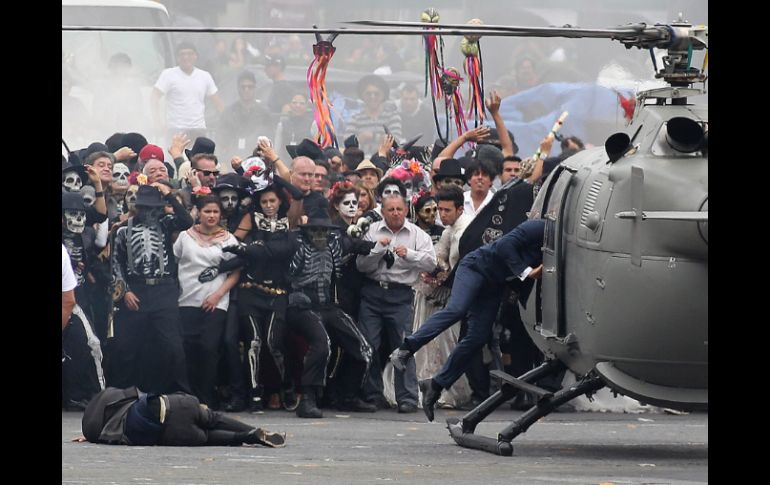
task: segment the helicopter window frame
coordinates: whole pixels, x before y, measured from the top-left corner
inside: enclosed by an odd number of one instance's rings
[[[561,170],[556,179],[549,184],[548,191],[543,202],[543,211],[542,218],[546,220],[543,250],[551,254],[555,254],[555,245],[557,237],[558,221],[561,214],[561,208],[565,193],[569,188],[574,174],[568,169]]]

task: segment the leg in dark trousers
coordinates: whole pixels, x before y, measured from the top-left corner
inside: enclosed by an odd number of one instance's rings
[[[200,401],[210,407],[215,407],[217,403],[215,391],[216,372],[220,345],[225,323],[226,314],[224,310],[217,309],[212,312],[207,312],[198,307],[181,307],[179,311],[182,331],[186,365],[187,372],[192,392]]]
[[[148,319],[147,332],[143,337],[138,355],[138,361],[134,364],[139,366],[141,375],[139,388],[150,393],[190,392],[186,363],[179,320],[179,309],[175,306],[168,307],[147,313],[144,317]]]
[[[325,386],[325,373],[330,357],[330,344],[329,337],[324,326],[320,312],[316,310],[289,308],[287,312],[287,320],[292,329],[306,340],[309,346],[308,350],[303,361],[303,370],[301,384],[303,390],[307,387]]]
[[[246,389],[240,353],[239,337],[240,331],[237,309],[237,302],[233,295],[237,288],[232,288],[231,294],[222,341],[221,354],[226,372],[226,382],[229,386],[231,395],[231,400],[239,398],[245,402],[246,396]]]
[[[77,315],[73,315],[70,320],[62,335],[62,348],[64,355],[64,362],[62,362],[62,399],[65,406],[69,403],[86,403],[97,393],[101,390],[92,350],[88,343],[87,329],[83,326],[88,324],[82,321]]]
[[[322,311],[323,320],[327,331],[333,343],[340,347],[347,358],[342,360],[343,370],[342,365],[338,370],[341,377],[338,381],[339,391],[343,397],[353,397],[362,386],[370,369],[373,356],[371,347],[350,316],[339,308],[331,307]]]

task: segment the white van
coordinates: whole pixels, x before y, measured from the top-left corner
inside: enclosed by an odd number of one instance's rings
[[[149,94],[162,69],[175,65],[172,38],[170,32],[137,32],[69,31],[62,30],[62,72],[63,92],[67,83],[71,83],[70,96],[82,102],[91,117],[83,123],[63,111],[63,134],[71,148],[75,149],[96,140],[103,141],[114,132],[145,131],[149,128]],[[167,9],[158,2],[146,0],[62,0],[62,26],[87,26],[166,27],[170,25]],[[116,58],[121,60],[120,70],[116,69]]]

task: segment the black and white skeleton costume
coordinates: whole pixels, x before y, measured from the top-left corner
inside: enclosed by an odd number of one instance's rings
[[[351,373],[339,381],[345,384],[339,391],[343,401],[351,401],[367,376],[372,360],[372,348],[349,315],[340,308],[333,292],[333,281],[341,276],[343,249],[338,227],[333,226],[328,218],[309,219],[307,224],[302,225],[298,240],[298,247],[292,258],[289,268],[291,283],[287,320],[292,328],[307,340],[309,348],[304,361],[302,380],[302,400],[296,412],[301,417],[322,417],[315,403],[326,383],[326,370],[331,358],[332,345],[338,346],[351,358],[344,371]],[[330,373],[335,374],[337,365]]]
[[[86,207],[80,194],[76,192],[62,193],[62,242],[69,256],[77,282],[75,293],[77,303],[74,308],[69,323],[64,330],[62,336],[63,361],[62,366],[62,393],[63,405],[79,407],[88,402],[92,396],[104,388],[105,384],[102,368],[102,352],[100,342],[94,331],[89,317],[82,307],[88,308],[86,294],[83,287],[88,269],[88,262],[92,257],[91,252],[95,235],[92,227],[86,226]]]
[[[116,287],[121,289],[122,299],[115,317],[115,354],[111,385],[119,387],[139,386],[143,391],[160,393],[182,391],[189,392],[186,374],[185,359],[180,331],[178,302],[179,290],[176,278],[176,263],[172,247],[172,232],[185,230],[193,224],[191,216],[171,193],[162,199],[156,188],[142,184],[138,189],[136,207],[139,212],[115,233],[112,266]],[[126,295],[130,292],[139,299],[138,310],[132,310],[127,306]],[[170,204],[174,214],[164,213],[165,204]]]

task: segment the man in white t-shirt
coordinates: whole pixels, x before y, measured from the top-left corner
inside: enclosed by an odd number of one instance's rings
[[[163,133],[170,139],[176,133],[185,132],[191,140],[199,136],[206,136],[205,107],[205,101],[207,97],[213,102],[218,112],[222,113],[224,109],[224,104],[218,94],[218,89],[210,73],[195,67],[198,56],[195,46],[188,42],[181,42],[176,49],[178,66],[163,70],[154,86],[152,97],[152,106],[154,119],[159,133]],[[160,116],[160,98],[166,96],[166,119],[164,125]]]
[[[70,258],[63,243],[62,246],[62,331],[66,327],[76,303],[74,292],[77,282],[71,264]]]

